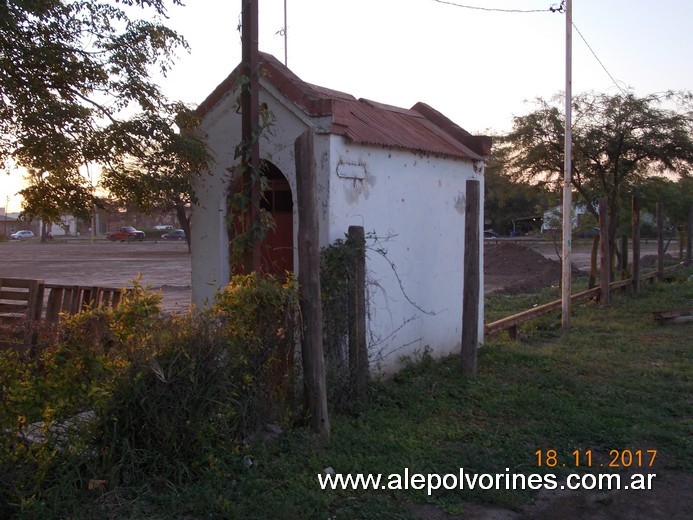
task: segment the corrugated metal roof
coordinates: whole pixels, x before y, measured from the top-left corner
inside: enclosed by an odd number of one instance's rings
[[[261,78],[269,82],[298,107],[310,116],[333,116],[331,133],[343,136],[356,143],[404,149],[419,152],[472,160],[483,160],[490,152],[490,138],[483,136],[473,136],[440,113],[423,103],[417,103],[411,110],[362,99],[356,99],[353,95],[306,83],[272,56],[265,53],[260,53]],[[234,88],[240,65],[197,109],[202,118],[227,94]]]

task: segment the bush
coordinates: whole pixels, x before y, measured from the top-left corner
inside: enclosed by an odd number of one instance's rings
[[[253,275],[237,277],[217,295],[213,307],[197,315],[172,316],[160,313],[160,295],[136,284],[117,308],[97,308],[63,319],[58,327],[35,327],[37,345],[33,354],[9,351],[0,356],[0,432],[0,469],[4,477],[0,486],[0,516],[41,516],[46,503],[74,498],[77,504],[89,481],[108,482],[110,487],[143,486],[162,481],[178,485],[209,471],[214,460],[237,452],[259,426],[271,421],[285,423],[292,419],[297,293],[293,279],[280,283],[276,278]],[[27,426],[33,423],[42,440],[38,443],[25,441]]]

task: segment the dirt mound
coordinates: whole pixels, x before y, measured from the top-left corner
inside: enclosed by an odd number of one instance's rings
[[[652,268],[657,267],[658,256],[655,254],[653,255],[646,255],[641,257],[640,264],[643,267],[647,267]],[[664,254],[664,264],[668,266],[669,265],[674,265],[680,262],[678,260],[668,253]]]
[[[500,243],[485,244],[484,259],[485,293],[502,290],[509,291],[522,291],[535,289],[559,282],[561,278],[561,265],[558,261],[549,259],[529,248],[513,243]]]

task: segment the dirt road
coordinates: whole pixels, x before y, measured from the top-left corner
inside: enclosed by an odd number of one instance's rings
[[[126,243],[98,240],[93,244],[88,240],[57,240],[42,244],[36,240],[0,242],[0,277],[28,278],[41,279],[48,283],[84,285],[98,285],[106,287],[130,287],[132,279],[140,275],[142,283],[162,292],[164,311],[184,311],[189,308],[191,299],[191,261],[185,241],[151,241]],[[519,290],[530,289],[560,280],[560,267],[553,245],[548,243],[495,240],[485,242],[485,293],[507,288]],[[575,267],[586,271],[589,265],[589,245],[575,247],[573,262]],[[642,255],[653,254],[657,245],[651,242],[642,246]]]
[[[28,278],[41,279],[48,283],[72,285],[95,285],[120,288],[132,286],[131,280],[141,274],[141,283],[163,292],[163,306],[166,311],[186,310],[190,307],[191,287],[191,261],[185,241],[151,241],[126,243],[102,241],[97,241],[93,244],[87,240],[56,241],[41,244],[37,241],[13,241],[0,243],[0,277]]]

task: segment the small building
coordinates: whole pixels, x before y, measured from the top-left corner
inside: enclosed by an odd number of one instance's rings
[[[477,180],[483,198],[485,161],[492,145],[489,137],[472,135],[432,108],[421,102],[408,109],[379,103],[304,82],[271,55],[260,53],[260,109],[271,116],[272,124],[260,137],[260,153],[270,181],[267,206],[275,218],[276,228],[268,237],[277,252],[271,260],[274,268],[297,270],[297,243],[296,176],[294,141],[308,129],[313,129],[318,192],[320,247],[344,238],[350,225],[362,226],[369,237],[367,247],[368,338],[371,363],[388,372],[397,368],[401,357],[429,351],[438,356],[459,351],[461,344],[466,181]],[[234,151],[241,138],[241,117],[235,88],[240,66],[198,106],[202,133],[212,154],[211,174],[192,179],[198,203],[192,207],[192,304],[203,308],[230,279],[226,195],[236,178]],[[483,269],[481,269],[480,292],[479,343],[483,337]],[[483,233],[483,199],[478,233]],[[483,266],[483,247],[478,260]]]

